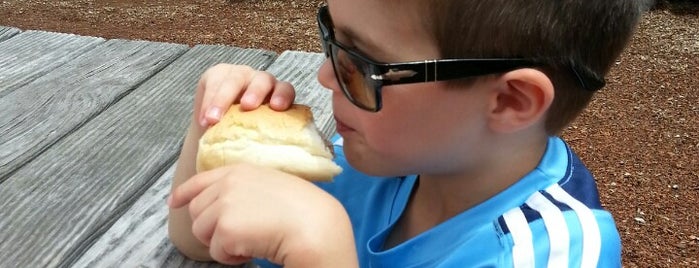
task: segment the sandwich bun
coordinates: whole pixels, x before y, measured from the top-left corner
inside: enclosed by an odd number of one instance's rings
[[[330,181],[333,177],[341,172],[342,168],[334,163],[332,148],[322,137],[313,121],[313,116],[308,106],[293,104],[288,110],[280,112],[272,109],[267,105],[263,105],[252,111],[242,111],[239,105],[232,105],[219,122],[209,128],[200,139],[196,163],[197,173],[236,163],[248,163],[276,169],[295,175],[310,181]]]

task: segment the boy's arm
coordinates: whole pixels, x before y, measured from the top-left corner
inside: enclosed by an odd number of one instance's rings
[[[190,124],[177,163],[172,185],[172,190],[196,174],[196,156],[198,149],[198,141],[205,131],[207,125],[215,123],[218,119],[222,110],[226,110],[251,84],[271,84],[279,88],[272,94],[281,97],[282,101],[277,103],[276,107],[288,107],[293,100],[295,95],[292,87],[278,87],[278,83],[274,77],[265,73],[261,74],[249,66],[224,64],[219,64],[205,71],[198,82],[193,105],[193,112]],[[186,256],[195,260],[206,261],[212,260],[207,247],[194,237],[192,230],[192,220],[188,210],[188,206],[175,209],[170,208],[168,219],[168,231],[171,242]],[[247,92],[247,101],[240,103],[250,109],[257,107],[270,93],[266,89],[258,89]],[[210,113],[212,108],[219,108],[218,113]],[[258,81],[253,80],[257,75]]]
[[[276,258],[266,257],[277,263],[282,263],[288,267],[358,267],[357,258],[350,221],[342,206],[339,202],[323,191],[314,186],[309,188],[324,194],[320,195],[306,194],[302,191],[297,191],[285,184],[280,188],[289,189],[293,192],[294,200],[299,201],[304,207],[318,213],[298,214],[290,220],[279,221],[272,217],[264,224],[277,225],[274,229],[285,230],[285,226],[298,227],[302,228],[292,228],[293,232],[281,232],[278,237],[288,237],[278,242]],[[182,254],[192,259],[200,261],[214,261],[209,248],[193,235],[189,206],[175,205],[176,209],[171,209],[169,216],[169,234],[172,242]],[[179,157],[173,181],[173,190],[189,181],[203,178],[195,176],[195,159],[198,146],[198,139],[204,130],[194,122],[188,130],[181,153]],[[272,229],[257,225],[245,233],[240,233],[236,236],[227,236],[224,232],[219,239],[225,241],[240,239],[244,242],[251,242],[245,236],[250,235],[254,237],[256,232],[262,230],[262,237],[266,237],[264,231]],[[181,202],[182,196],[173,196],[172,202]],[[263,176],[253,181],[262,181],[273,176]],[[292,184],[294,180],[283,178],[279,180]],[[270,206],[259,205],[256,209],[264,210]],[[265,243],[265,238],[251,240]],[[282,215],[282,212],[273,212],[271,216]],[[261,184],[280,185],[277,183],[261,182]],[[241,218],[248,218],[249,214],[241,214]],[[194,182],[195,187],[203,184]],[[304,180],[304,184],[312,185]],[[255,190],[249,190],[253,192],[262,192]],[[285,207],[275,203],[279,207]]]
[[[205,245],[195,238],[192,232],[192,220],[188,211],[188,206],[174,209],[170,208],[168,219],[168,225],[169,237],[172,242],[181,253],[189,258],[200,261],[211,261],[213,260],[209,253],[209,249]],[[196,153],[198,149],[198,138],[202,136],[204,131],[203,127],[197,124],[193,119],[186,135],[180,155],[178,159],[173,181],[172,188],[173,189],[182,184],[182,183],[196,174],[195,164]]]
[[[203,74],[196,91],[192,118],[178,159],[168,203],[170,207],[168,222],[170,240],[183,255],[199,261],[216,261],[228,264],[240,264],[254,257],[265,258],[288,267],[358,267],[350,220],[341,204],[327,193],[305,180],[276,170],[246,165],[224,167],[198,174],[196,170],[196,158],[199,140],[207,127],[219,121],[222,111],[226,111],[233,103],[239,101],[242,108],[248,110],[256,109],[266,98],[272,108],[281,111],[289,108],[294,99],[295,93],[291,84],[277,80],[269,73],[254,70],[248,66],[220,64],[209,69]],[[249,206],[250,200],[257,200],[254,206]]]
[[[510,246],[505,251],[506,256],[505,261],[501,266],[519,266],[516,264],[531,264],[537,267],[621,267],[621,241],[613,219],[610,213],[602,210],[591,209],[588,219],[593,220],[592,225],[580,221],[580,217],[573,209],[561,213],[559,222],[551,221],[547,223],[543,218],[528,223],[528,227],[521,228],[514,230],[510,228],[510,233],[500,239],[506,239],[501,243]],[[523,236],[522,233],[529,233]]]

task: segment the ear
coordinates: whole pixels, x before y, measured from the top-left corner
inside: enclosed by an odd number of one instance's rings
[[[520,69],[506,73],[499,78],[496,89],[491,96],[489,102],[489,126],[493,131],[503,133],[509,133],[521,130],[531,126],[539,122],[543,123],[545,115],[553,100],[554,96],[554,88],[548,76],[542,72],[535,69],[530,69]]]

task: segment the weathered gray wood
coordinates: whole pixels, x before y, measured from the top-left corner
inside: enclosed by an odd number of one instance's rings
[[[172,165],[136,202],[72,267],[77,268],[108,267],[152,267],[185,268],[190,267],[205,268],[221,268],[226,266],[214,263],[195,262],[184,257],[174,248],[167,235],[167,218],[168,210],[165,204],[176,165]]]
[[[191,114],[191,106],[195,84],[202,71],[217,62],[233,62],[265,67],[274,57],[272,52],[208,46],[200,46],[192,49],[159,73],[142,84],[122,99],[69,135],[60,140],[32,161],[15,172],[0,187],[0,249],[0,267],[9,264],[14,267],[43,267],[68,266],[76,261],[162,174],[172,163],[181,145],[181,140]],[[129,72],[134,76],[145,70]],[[36,116],[45,117],[51,116],[43,113]]]
[[[101,267],[116,264],[131,267],[219,267],[214,264],[199,263],[184,259],[173,247],[167,237],[167,208],[165,204],[165,197],[169,194],[173,170],[169,170],[111,227],[75,265],[75,267]],[[325,130],[327,136],[334,133],[334,123],[332,119],[329,98],[330,92],[316,83],[316,71],[324,59],[323,54],[287,51],[283,53],[267,70],[277,75],[279,79],[289,81],[297,87],[297,102],[311,105],[318,127]]]
[[[0,97],[4,96],[24,85],[46,74],[56,68],[72,60],[106,40],[95,37],[78,36],[70,34],[57,33],[38,31],[26,31],[13,36],[13,37],[0,43]],[[8,34],[12,32],[12,30],[8,30]]]
[[[317,73],[318,69],[325,59],[324,54],[296,51],[285,51],[274,62],[267,71],[275,75],[278,79],[290,82],[296,88],[296,102],[299,103],[309,105],[312,109],[317,126],[327,138],[335,133],[335,123],[332,112],[332,106],[331,101],[332,95],[331,91],[322,87],[317,80]]]
[[[16,28],[0,26],[0,42],[1,42],[21,32],[22,31]]]
[[[140,41],[110,40],[24,86],[1,98],[0,99],[0,170],[0,182],[15,170],[50,146],[59,139],[67,134],[122,97],[178,57],[189,48],[184,45],[180,45]]]

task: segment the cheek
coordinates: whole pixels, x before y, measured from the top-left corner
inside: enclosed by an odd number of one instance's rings
[[[456,161],[456,159],[448,159],[450,155],[456,155],[459,150],[454,146],[461,146],[452,144],[453,139],[448,137],[450,133],[444,133],[452,130],[443,128],[434,121],[420,120],[429,117],[417,118],[398,118],[392,117],[392,122],[365,122],[366,131],[364,135],[365,148],[360,154],[354,156],[361,160],[364,170],[376,175],[395,176],[410,174],[417,174],[432,171],[436,169],[442,169],[446,161]]]
[[[410,166],[410,152],[409,148],[406,144],[410,143],[410,138],[400,133],[407,133],[410,131],[396,122],[377,116],[372,116],[372,118],[363,118],[356,121],[360,135],[345,140],[345,154],[347,158],[354,167],[370,175],[383,176],[396,176],[408,174],[410,172],[405,168]]]
[[[407,147],[419,146],[425,143],[430,139],[434,138],[434,131],[439,131],[442,127],[439,117],[445,113],[445,109],[449,109],[449,107],[444,107],[440,97],[436,90],[428,86],[430,84],[416,84],[384,88],[383,95],[384,107],[377,115],[377,121],[370,122],[371,133],[376,140],[377,146],[381,146],[389,150],[405,149]]]
[[[403,134],[407,133],[411,130],[401,123],[399,119],[394,117],[395,118],[384,118],[387,120],[363,120],[362,125],[364,131],[363,135],[366,139],[367,145],[374,149],[377,153],[385,155],[400,154],[406,138]]]
[[[392,105],[386,105],[382,111],[372,116],[357,117],[367,151],[365,156],[372,155],[372,157],[368,158],[387,169],[393,169],[397,172],[402,172],[405,168],[412,167],[416,161],[424,152],[429,151],[435,140],[434,130],[438,128],[431,119],[432,115],[425,114],[423,109],[417,107],[413,107],[402,109],[393,109]]]
[[[384,109],[371,120],[366,119],[362,121],[367,145],[374,149],[379,159],[390,161],[395,168],[405,172],[412,173],[449,169],[454,168],[467,158],[469,153],[477,144],[478,139],[485,133],[486,120],[480,116],[485,105],[474,101],[465,92],[447,92],[421,88],[413,90],[424,90],[418,94],[410,96],[386,91]]]

